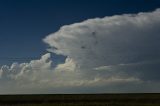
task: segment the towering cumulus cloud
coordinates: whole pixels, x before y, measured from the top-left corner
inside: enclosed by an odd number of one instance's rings
[[[14,63],[10,66],[2,66],[0,72],[1,78],[1,82],[4,86],[3,89],[11,84],[15,90],[19,89],[23,91],[35,93],[40,92],[40,91],[46,93],[52,92],[63,93],[72,93],[89,92],[87,93],[96,92],[160,92],[159,88],[160,86],[160,67],[160,22],[160,9],[154,10],[156,11],[146,13],[130,14],[117,15],[108,17],[91,19],[86,20],[82,22],[63,26],[56,32],[47,36],[47,37],[42,40],[49,45],[48,51],[58,55],[66,56],[65,62],[54,67],[51,66],[52,61],[49,53],[45,55],[39,60],[34,60],[29,63],[22,63],[20,64]],[[16,86],[21,85],[20,88]],[[54,59],[53,62],[54,65]]]

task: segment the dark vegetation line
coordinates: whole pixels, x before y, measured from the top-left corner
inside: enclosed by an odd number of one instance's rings
[[[115,103],[122,104],[156,104],[156,106],[160,106],[160,94],[158,93],[148,93],[150,94],[144,93],[142,94],[138,93],[136,93],[131,94],[52,94],[45,94],[47,95],[40,94],[30,95],[32,94],[26,95],[0,95],[0,105],[11,104],[9,105],[15,104],[13,105],[24,104],[63,104],[61,103],[65,104],[72,103],[76,104],[87,103],[91,104],[96,103],[106,104],[107,103],[111,104]]]

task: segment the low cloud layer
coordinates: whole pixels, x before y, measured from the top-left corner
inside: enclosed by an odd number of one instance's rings
[[[160,86],[159,68],[160,64],[160,50],[159,46],[160,36],[160,9],[154,10],[156,11],[145,13],[131,14],[117,15],[108,17],[91,19],[82,22],[69,25],[62,26],[58,31],[50,35],[42,40],[49,45],[48,51],[55,54],[65,56],[67,57],[64,63],[54,66],[54,60],[51,60],[50,53],[43,55],[40,60],[33,60],[29,63],[14,63],[10,66],[5,65],[1,67],[0,73],[0,77],[1,89],[0,93],[8,92],[11,93],[76,93],[121,92],[160,92],[159,88]],[[8,88],[13,87],[10,89]]]

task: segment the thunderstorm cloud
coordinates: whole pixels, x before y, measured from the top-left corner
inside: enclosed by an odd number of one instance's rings
[[[45,43],[49,45],[48,52],[44,55],[38,60],[33,60],[28,63],[14,63],[10,66],[5,65],[1,67],[0,72],[0,79],[1,87],[0,93],[4,93],[9,91],[11,93],[19,93],[23,92],[30,93],[40,93],[38,92],[47,93],[77,93],[120,92],[160,92],[159,88],[160,86],[160,67],[160,34],[160,9],[150,12],[134,14],[124,14],[120,15],[108,16],[103,18],[99,18],[89,19],[82,22],[62,26],[58,31],[45,37],[43,40]],[[51,54],[66,56],[66,60],[62,63],[54,66],[54,60],[51,59]]]

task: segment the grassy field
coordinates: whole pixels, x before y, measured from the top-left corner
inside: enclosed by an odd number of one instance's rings
[[[57,94],[53,95],[1,95],[0,98],[0,106],[160,106],[160,94],[72,94],[65,94],[67,95],[60,94]]]

